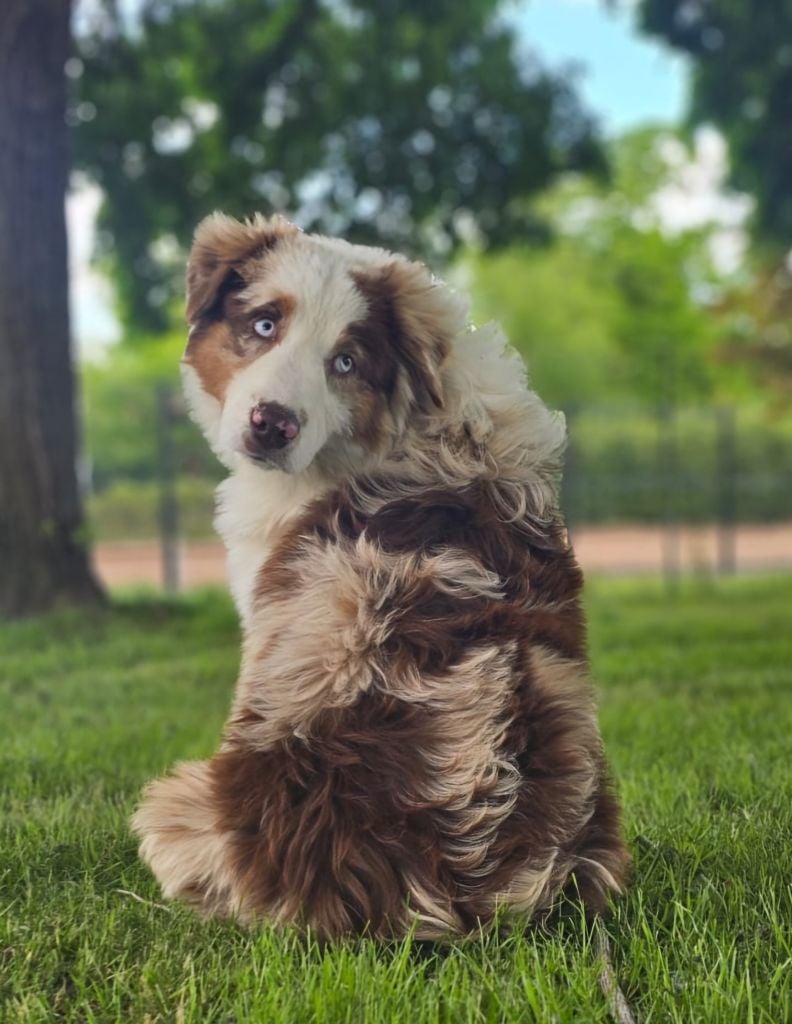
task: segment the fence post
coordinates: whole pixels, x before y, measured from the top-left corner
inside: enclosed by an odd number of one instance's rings
[[[716,409],[717,445],[717,521],[718,525],[717,542],[717,559],[718,571],[722,574],[733,574],[736,570],[736,506],[737,502],[736,483],[736,420],[734,407],[722,406]]]
[[[658,467],[661,484],[663,508],[662,561],[663,576],[669,589],[673,589],[677,584],[680,574],[680,543],[678,517],[676,423],[674,406],[668,402],[664,402],[658,406]]]
[[[178,593],[180,585],[180,571],[178,521],[178,501],[176,491],[173,440],[173,395],[168,385],[160,384],[156,390],[157,416],[157,450],[159,493],[159,520],[163,585],[168,593]]]

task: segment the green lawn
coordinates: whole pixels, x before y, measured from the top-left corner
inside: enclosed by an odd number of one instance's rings
[[[320,948],[296,935],[202,923],[179,905],[162,906],[153,880],[139,862],[126,822],[142,782],[178,759],[212,752],[229,702],[238,653],[236,619],[225,597],[207,594],[178,604],[129,597],[95,618],[67,615],[0,628],[0,1021],[349,1022],[353,1024],[440,1022],[608,1021],[592,939],[574,916],[548,933],[481,937],[441,949],[362,942]],[[792,579],[779,577],[686,584],[673,596],[653,582],[596,582],[589,589],[592,653],[606,743],[625,801],[628,834],[636,859],[635,885],[608,922],[614,966],[632,1010],[641,1021],[780,1022],[790,1019],[792,826],[790,773],[792,738]]]

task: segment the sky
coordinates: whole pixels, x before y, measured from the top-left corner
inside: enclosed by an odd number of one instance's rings
[[[554,69],[575,68],[579,91],[589,109],[595,113],[607,134],[616,134],[647,120],[679,121],[685,112],[688,72],[686,60],[650,37],[640,35],[635,26],[636,15],[628,6],[616,11],[607,9],[603,0],[525,0],[511,3],[507,17],[517,26],[522,37],[540,57],[544,65]]]
[[[640,36],[633,24],[635,15],[629,10],[609,11],[602,0],[512,0],[504,14],[517,28],[522,44],[536,53],[544,66],[573,74],[585,106],[597,117],[604,132],[612,136],[646,121],[675,122],[683,117],[686,102],[687,68],[685,61],[655,42]],[[100,197],[96,189],[83,183],[76,188],[66,204],[70,235],[72,306],[75,338],[82,353],[93,354],[118,338],[120,332],[113,312],[109,286],[89,263],[93,242],[93,224]]]

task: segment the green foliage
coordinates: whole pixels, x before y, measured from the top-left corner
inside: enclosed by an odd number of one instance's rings
[[[158,483],[153,480],[131,480],[118,479],[102,490],[91,495],[88,502],[88,513],[92,536],[95,541],[119,541],[156,538],[160,529],[158,514],[160,496]],[[213,528],[214,494],[217,481],[207,477],[180,475],[175,482],[175,491],[178,503],[178,528],[180,537],[187,540],[216,539]]]
[[[567,507],[576,522],[655,521],[671,510],[683,521],[712,521],[718,510],[717,459],[713,407],[718,402],[738,406],[736,470],[737,516],[746,521],[772,521],[789,517],[792,439],[788,417],[774,421],[763,408],[761,389],[746,382],[744,371],[720,360],[722,342],[746,310],[742,304],[727,318],[721,305],[716,314],[696,296],[710,294],[719,283],[709,259],[710,233],[705,229],[669,235],[662,231],[652,197],[668,183],[670,170],[661,145],[672,136],[665,128],[632,132],[612,146],[613,183],[607,189],[579,176],[565,177],[538,199],[538,214],[554,226],[555,242],[542,248],[510,247],[497,252],[467,252],[453,269],[461,284],[473,290],[475,321],[498,320],[527,361],[535,387],[550,405],[576,414],[573,429],[574,477]],[[164,385],[178,392],[178,363],[184,337],[175,333],[160,340],[117,346],[85,371],[86,438],[96,489],[89,506],[95,535],[103,539],[154,536],[157,501],[156,387]],[[174,420],[174,442],[185,536],[210,536],[211,492],[222,471],[204,440],[181,412]],[[672,502],[658,446],[657,409],[679,407]]]
[[[714,357],[719,335],[712,313],[695,295],[711,287],[715,275],[708,252],[709,233],[706,229],[666,233],[653,203],[655,192],[669,180],[670,168],[661,156],[662,142],[675,136],[669,129],[647,128],[630,133],[611,147],[613,177],[608,189],[580,176],[564,180],[542,197],[539,206],[558,232],[554,244],[538,252],[518,249],[473,258],[468,265],[477,317],[502,321],[509,338],[525,356],[537,389],[549,403],[567,407],[603,400],[638,399],[652,405],[680,403],[731,389],[735,372],[717,366]]]
[[[570,448],[564,484],[564,504],[571,523],[590,524],[609,522],[661,522],[668,516],[681,523],[709,523],[719,519],[724,492],[734,493],[733,516],[741,523],[787,521],[792,513],[792,417],[772,418],[759,406],[740,408],[735,418],[734,453],[725,458],[718,430],[718,410],[713,407],[689,407],[677,410],[669,425],[644,412],[626,407],[583,408],[570,419]]]
[[[615,232],[608,252],[601,254],[603,276],[620,297],[614,327],[614,339],[619,348],[632,393],[651,402],[670,404],[711,395],[714,366],[712,360],[716,329],[711,317],[693,298],[688,266],[695,243],[689,236],[670,238],[655,228],[645,231],[626,226]]]
[[[733,185],[752,193],[757,199],[756,228],[759,236],[785,252],[792,237],[792,147],[790,143],[790,110],[792,106],[792,9],[791,0],[661,0],[642,0],[640,11],[641,27],[693,57],[693,82],[690,121],[717,124],[730,143]]]
[[[179,361],[184,345],[183,336],[172,334],[162,339],[142,341],[135,346],[118,345],[108,350],[101,360],[85,364],[83,371],[83,399],[86,449],[90,462],[94,487],[101,491],[117,480],[142,481],[156,477],[158,469],[158,388],[166,388],[175,397],[176,406],[172,420],[173,443],[180,473],[205,475],[210,479],[219,479],[220,467],[196,427],[188,420],[180,403]]]
[[[612,1019],[598,984],[600,971],[590,935],[577,915],[547,931],[481,936],[443,948],[361,941],[324,946],[264,927],[248,932],[226,922],[202,922],[183,906],[164,903],[153,878],[138,859],[127,821],[143,783],[178,759],[207,756],[216,749],[239,658],[238,626],[229,602],[218,594],[182,600],[125,599],[95,616],[67,614],[5,627],[0,634],[0,683],[3,784],[0,788],[0,879],[5,903],[0,919],[0,1018],[12,1022],[152,1021],[269,1021],[287,1024],[486,1022],[577,1021],[606,1024]],[[788,919],[788,854],[792,831],[789,743],[792,710],[785,696],[792,650],[788,621],[792,584],[788,578],[682,585],[671,599],[653,582],[596,583],[588,593],[593,671],[602,695],[600,711],[606,745],[624,801],[627,833],[636,861],[632,888],[607,924],[616,972],[637,1020],[777,1023],[786,1019],[792,997]]]
[[[748,280],[731,290],[719,309],[719,315],[727,341],[723,349],[723,360],[743,366],[779,409],[789,410],[792,396],[792,266],[785,258],[780,264],[776,262],[759,266]]]
[[[473,315],[476,322],[496,321],[501,324],[510,341],[526,359],[533,384],[550,406],[568,408],[571,404],[602,400],[602,396],[624,396],[628,394],[628,385],[620,364],[619,355],[613,336],[613,325],[617,315],[618,297],[613,290],[601,288],[595,265],[577,245],[566,240],[559,240],[547,249],[510,248],[501,253],[474,257],[466,265],[473,294]]]
[[[124,320],[137,329],[159,331],[167,325],[171,298],[180,291],[183,251],[198,218],[218,207],[238,216],[257,210],[291,210],[304,227],[367,242],[376,241],[433,258],[445,258],[471,231],[494,247],[540,230],[527,200],[564,170],[603,167],[594,129],[566,79],[541,71],[530,58],[517,53],[513,32],[500,17],[497,0],[373,3],[369,0],[328,3],[306,0],[143,0],[138,13],[125,19],[111,2],[82,17],[77,43],[83,64],[73,108],[77,163],[105,190],[100,249],[115,280]]]

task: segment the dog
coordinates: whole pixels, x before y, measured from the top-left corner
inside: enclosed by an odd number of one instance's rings
[[[280,217],[242,222],[213,213],[197,228],[187,272],[189,338],[183,362],[184,387],[192,414],[230,474],[218,489],[217,527],[227,547],[230,581],[244,633],[241,671],[220,751],[208,760],[183,763],[147,787],[133,821],[141,852],[167,897],[187,900],[205,915],[297,925],[327,939],[350,934],[428,939],[470,933],[512,914],[527,920],[545,915],[562,894],[571,893],[596,914],[626,885],[629,858],[601,744],[587,668],[581,573],[565,535],[556,495],[566,428],[528,386],[522,362],[496,326],[469,327],[464,302],[422,265],[381,249],[306,233]]]

